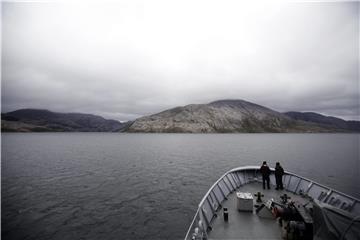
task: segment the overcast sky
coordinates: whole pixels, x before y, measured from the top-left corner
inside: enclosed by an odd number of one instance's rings
[[[2,112],[23,108],[39,108],[63,112],[80,112],[97,114],[122,121],[129,120],[177,106],[195,103],[206,103],[221,99],[243,99],[281,111],[314,111],[347,119],[359,119],[359,3],[303,3],[251,4],[238,1],[183,1],[131,1],[83,4],[47,3],[2,3]]]

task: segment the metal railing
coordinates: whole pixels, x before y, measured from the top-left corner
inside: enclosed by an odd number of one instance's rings
[[[198,239],[207,238],[207,233],[211,228],[211,224],[218,211],[221,207],[222,202],[227,199],[228,195],[245,184],[255,181],[260,181],[261,179],[258,166],[246,166],[233,169],[227,172],[215,182],[204,196],[200,202],[197,210],[185,237],[185,240],[192,239]],[[295,194],[304,195],[347,211],[356,215],[360,215],[360,200],[353,197],[330,188],[313,181],[290,172],[286,171],[283,177],[284,189]],[[270,183],[275,185],[274,169],[271,167]]]

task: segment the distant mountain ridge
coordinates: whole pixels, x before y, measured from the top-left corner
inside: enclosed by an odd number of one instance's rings
[[[330,116],[325,116],[317,113],[311,112],[297,112],[291,111],[293,112],[285,112],[284,114],[290,117],[295,120],[298,120],[313,123],[319,124],[322,126],[332,128],[341,129],[351,131],[360,132],[360,122],[358,121],[348,121],[338,118]]]
[[[48,110],[34,109],[22,109],[2,114],[2,131],[18,131],[22,132],[35,131],[44,131],[67,132],[118,132],[126,125],[116,120],[108,120],[96,115],[77,113],[62,113],[52,112]]]

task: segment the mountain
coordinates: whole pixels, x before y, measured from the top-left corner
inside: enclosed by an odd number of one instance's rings
[[[360,132],[360,121],[346,121],[338,118],[328,117],[315,113],[309,113],[289,112],[284,114],[256,104],[242,100],[220,100],[206,104],[193,104],[181,107],[174,108],[150,116],[146,116],[135,120],[126,130],[129,132],[162,132],[209,133],[244,132],[352,132],[350,131]]]
[[[360,132],[360,122],[358,121],[346,121],[342,119],[334,117],[329,116],[325,116],[317,113],[311,112],[285,112],[284,114],[293,119],[296,120],[312,123],[318,124],[325,128],[340,129],[347,131],[349,131]]]
[[[290,117],[284,114],[256,104],[242,100],[220,100],[206,104],[193,104],[182,107],[178,107],[158,113],[153,115],[140,118],[134,121],[131,126],[126,130],[129,132],[175,132],[198,133],[215,133],[238,132],[325,132],[330,130],[316,124],[297,121]]]
[[[115,120],[107,120],[102,117],[90,114],[74,113],[60,113],[37,109],[22,109],[11,112],[5,113],[1,115],[2,120],[1,127],[2,131],[30,132],[35,131],[45,131],[68,132],[115,132],[119,131],[127,125]]]
[[[241,100],[220,100],[206,104],[193,104],[174,108],[152,115],[139,118],[135,120],[124,123],[114,120],[108,120],[96,115],[77,113],[60,113],[37,109],[23,109],[7,113],[1,114],[1,131],[26,132],[41,132],[45,131],[58,132],[145,132],[168,133],[210,133],[265,132],[360,132],[360,121],[346,121],[342,119],[323,115],[311,112],[291,112],[281,113],[257,104]]]

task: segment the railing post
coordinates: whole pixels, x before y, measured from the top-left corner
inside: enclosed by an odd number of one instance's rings
[[[225,200],[226,198],[227,200],[227,197],[224,193],[221,187],[220,183],[219,181],[218,185],[217,185]]]
[[[290,191],[290,188],[289,188],[292,176],[293,175],[289,175],[289,178],[287,186],[287,190]]]
[[[327,201],[332,193],[333,191],[330,189],[327,193],[325,197],[323,202],[326,203],[327,203]]]
[[[353,200],[353,202],[351,206],[350,207],[349,212],[352,212],[352,210],[358,201],[357,200]]]
[[[295,189],[294,192],[296,194],[298,187],[299,187],[302,180],[300,177],[299,180]]]
[[[230,184],[233,188],[235,191],[236,187],[237,186],[234,186],[232,182],[229,178],[227,174],[226,177],[228,180]],[[232,192],[231,190],[230,192]]]
[[[239,188],[242,184],[242,183],[239,176],[238,177],[238,172],[236,172],[235,175],[237,178],[240,184]]]
[[[306,189],[306,194],[308,194],[310,190],[313,185],[313,182],[309,182],[311,183],[308,185],[307,191]]]
[[[210,222],[207,218],[205,214],[206,212],[207,211],[203,209],[203,205],[201,208],[201,213],[203,217],[203,218],[205,221],[207,226],[206,227],[207,229],[204,229],[205,233],[206,233],[208,229],[211,230],[212,229],[210,225]]]
[[[237,182],[234,176],[234,173],[231,173],[231,176],[234,181],[236,185],[236,188],[241,187],[237,185]]]
[[[218,198],[217,197],[215,192],[213,192],[214,197],[216,200],[218,204],[218,206],[222,207],[221,206],[221,204]]]
[[[213,209],[212,205],[207,197],[207,201],[211,209],[213,217],[215,214],[216,214],[214,209]],[[210,195],[209,194],[209,196],[210,196]]]
[[[224,179],[222,179],[225,186],[231,194],[231,192],[232,192],[228,186],[227,185]],[[226,177],[226,176],[225,175],[225,177]]]

